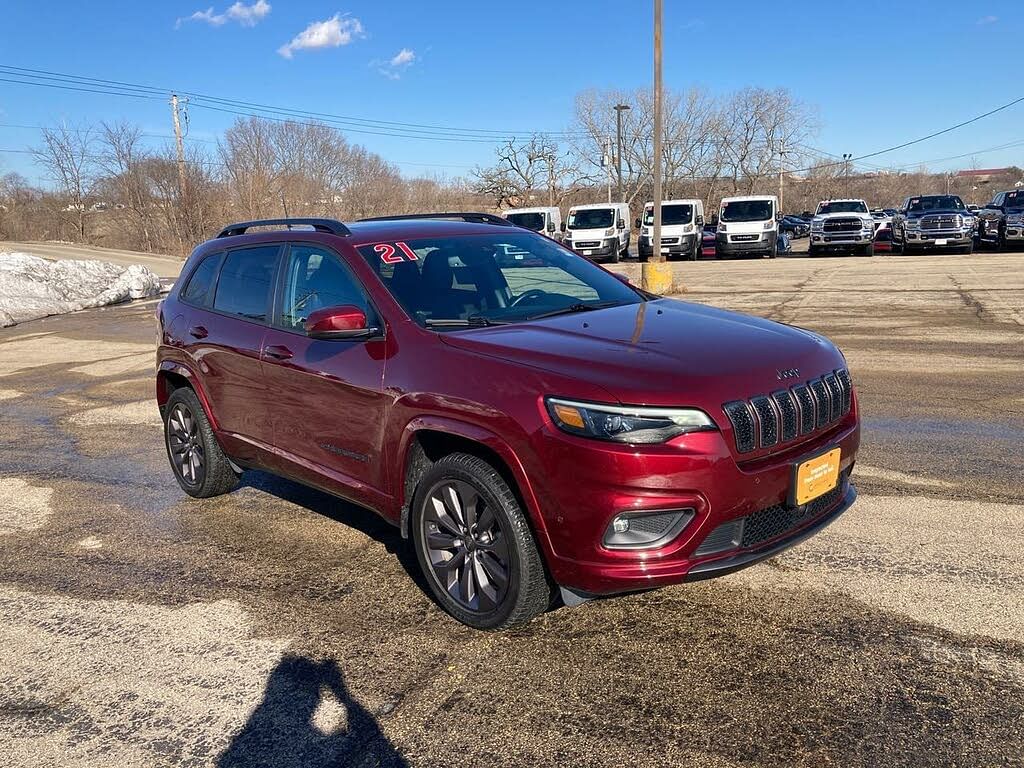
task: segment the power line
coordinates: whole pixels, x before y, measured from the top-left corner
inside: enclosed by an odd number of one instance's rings
[[[20,80],[0,79],[3,82],[50,87],[62,87],[69,90],[90,89],[85,91],[140,98],[162,99],[173,90],[181,95],[223,106],[307,117],[313,117],[350,127],[355,132],[360,128],[373,128],[381,131],[373,135],[394,135],[407,138],[449,137],[461,135],[493,140],[537,133],[557,137],[568,137],[582,135],[577,132],[561,131],[519,131],[492,129],[476,129],[364,118],[289,108],[215,96],[179,89],[162,89],[119,81],[4,65],[0,65],[2,73],[24,79]]]

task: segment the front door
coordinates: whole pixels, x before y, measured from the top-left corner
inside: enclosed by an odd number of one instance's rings
[[[384,469],[380,460],[385,404],[383,389],[386,339],[316,340],[306,336],[303,323],[312,311],[334,306],[355,305],[366,311],[371,325],[382,325],[362,288],[338,253],[317,244],[297,242],[291,244],[284,258],[274,322],[264,338],[262,361],[271,398],[275,440],[285,472],[370,505],[384,486]]]

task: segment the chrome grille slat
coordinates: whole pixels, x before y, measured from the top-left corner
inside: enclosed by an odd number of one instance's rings
[[[756,395],[747,400],[732,401],[721,406],[733,427],[733,438],[738,452],[743,453],[787,443],[835,423],[850,412],[852,405],[853,382],[847,369],[837,369],[811,381],[775,391],[768,395]]]

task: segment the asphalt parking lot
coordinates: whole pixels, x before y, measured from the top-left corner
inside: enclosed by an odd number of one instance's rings
[[[0,330],[0,748],[9,766],[320,766],[423,765],[738,766],[1024,765],[1024,312],[1024,254],[712,261],[674,266],[687,298],[824,331],[843,348],[860,395],[865,434],[854,478],[861,494],[857,505],[824,533],[767,563],[722,579],[552,611],[522,630],[504,634],[474,633],[447,616],[427,597],[406,543],[373,514],[268,475],[247,471],[240,490],[215,500],[191,501],[179,490],[167,466],[153,394],[154,302],[89,311]]]

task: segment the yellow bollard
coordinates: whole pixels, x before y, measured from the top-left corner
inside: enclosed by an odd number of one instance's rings
[[[664,295],[673,292],[673,272],[671,263],[663,261],[650,261],[642,263],[642,289],[655,294]]]

